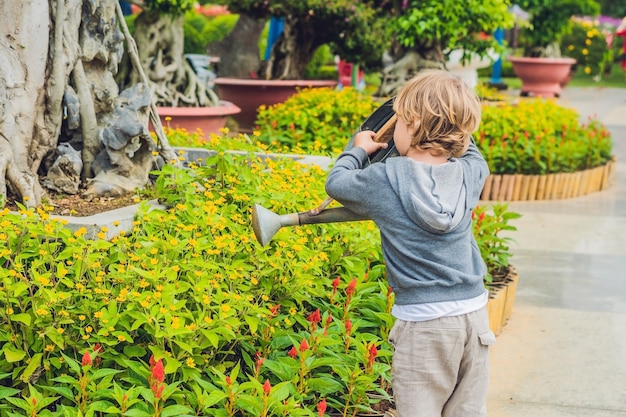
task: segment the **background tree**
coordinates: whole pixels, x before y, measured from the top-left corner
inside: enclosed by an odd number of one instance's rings
[[[600,12],[600,4],[594,0],[521,0],[516,2],[522,9],[531,14],[528,28],[523,29],[520,38],[520,46],[524,49],[523,56],[534,57],[561,57],[559,45],[561,38],[569,29],[570,18],[575,15],[597,16]]]
[[[460,49],[464,51],[463,61],[468,59],[473,55],[483,57],[490,51],[498,48],[497,43],[490,37],[486,38],[480,34],[490,35],[498,28],[507,28],[512,26],[513,21],[508,9],[510,5],[508,0],[469,0],[465,1],[451,0],[393,0],[393,17],[388,21],[391,27],[393,42],[386,56],[388,63],[382,73],[382,80],[378,94],[382,96],[392,96],[409,79],[416,73],[425,68],[444,68],[447,54],[453,50]]]
[[[146,84],[135,84],[120,93],[114,78],[124,50],[124,37],[118,26],[117,0],[32,0],[27,2],[0,1],[0,204],[5,205],[8,189],[28,206],[39,206],[48,189],[68,193],[84,193],[87,197],[123,194],[144,186],[153,163],[156,145],[147,131],[151,97]],[[159,150],[169,158],[172,152],[165,142]]]
[[[189,63],[184,57],[184,23],[185,13],[192,10],[196,0],[137,0],[128,2],[141,7],[141,11],[134,21],[133,36],[136,42],[140,63],[145,72],[148,79],[153,99],[157,105],[175,107],[210,106],[219,105],[219,99],[212,90],[200,80]],[[125,66],[122,76],[118,77],[118,82],[122,85],[133,85],[140,81],[139,74],[133,71],[129,61],[125,61]]]
[[[331,45],[334,52],[339,54],[345,59],[366,68],[373,69],[380,67],[382,54],[388,43],[384,28],[385,20],[380,18],[388,12],[391,5],[390,0],[365,0],[361,1],[347,0],[324,1],[320,0],[222,0],[215,3],[227,5],[230,11],[241,16],[242,25],[237,24],[227,41],[222,44],[227,47],[219,49],[220,59],[224,64],[220,69],[220,76],[249,75],[248,69],[241,74],[232,74],[225,68],[226,63],[236,60],[237,49],[226,45],[242,45],[258,38],[258,26],[250,25],[251,21],[261,22],[261,27],[273,16],[283,19],[284,30],[272,48],[270,57],[261,68],[253,68],[252,72],[257,72],[262,79],[304,79],[305,69],[317,48],[325,44]],[[244,24],[256,28],[256,32],[245,32]]]
[[[463,49],[468,54],[473,53],[483,56],[492,48],[498,47],[496,41],[478,38],[480,33],[490,34],[498,27],[506,28],[512,26],[512,17],[508,11],[509,2],[505,0],[473,0],[462,2],[455,0],[377,0],[363,1],[341,0],[332,2],[319,0],[221,0],[233,12],[264,23],[272,16],[284,18],[284,32],[273,47],[265,68],[259,73],[265,79],[291,79],[304,78],[304,69],[311,58],[316,48],[324,44],[329,44],[334,52],[344,59],[370,71],[378,70],[387,65],[382,74],[382,84],[378,94],[382,96],[393,95],[402,84],[422,68],[445,67],[446,54],[453,49]],[[240,44],[255,35],[235,30],[228,39],[227,44]],[[236,59],[226,47],[219,52],[222,62],[227,62]],[[225,73],[220,67],[220,76],[246,76],[249,70],[238,74]],[[387,53],[383,63],[383,53],[386,49]]]

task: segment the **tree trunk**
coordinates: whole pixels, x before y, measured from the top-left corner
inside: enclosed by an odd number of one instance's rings
[[[114,78],[124,49],[124,37],[118,27],[116,12],[118,0],[32,0],[26,1],[0,1],[0,205],[5,205],[7,193],[12,193],[27,206],[38,206],[48,190],[65,193],[84,192],[86,196],[121,195],[146,186],[154,161],[153,152],[156,146],[148,132],[149,92],[145,86],[135,84],[120,94]],[[168,146],[163,152],[172,151]]]
[[[213,91],[201,82],[191,66],[184,57],[184,36],[183,25],[184,17],[174,17],[166,15],[160,15],[156,12],[142,11],[135,20],[135,28],[133,36],[136,40],[140,61],[150,82],[150,88],[152,96],[158,106],[185,107],[210,106],[219,105],[219,100]],[[140,81],[136,73],[132,71],[130,84],[133,85]]]
[[[220,57],[220,62],[218,72],[220,77],[235,77],[248,78],[259,72],[261,62],[258,42],[253,40],[258,40],[265,26],[266,21],[257,19],[247,14],[241,13],[232,31],[222,40],[207,46],[207,51],[210,55],[214,55]]]
[[[376,95],[382,97],[390,97],[396,95],[402,86],[419,72],[425,69],[434,68],[440,69],[445,68],[445,58],[440,46],[437,43],[432,45],[420,45],[412,49],[397,48],[396,52],[390,51],[386,53],[387,61],[381,73],[381,84]]]
[[[316,49],[323,44],[325,37],[320,35],[317,28],[313,24],[309,24],[305,19],[301,19],[293,16],[285,16],[283,32],[276,42],[272,49],[271,55],[264,69],[263,78],[268,79],[287,80],[304,79],[305,71],[307,65],[311,60]]]

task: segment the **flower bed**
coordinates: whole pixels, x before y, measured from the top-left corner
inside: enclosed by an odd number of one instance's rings
[[[322,409],[331,413],[363,413],[375,411],[381,399],[388,399],[391,353],[386,336],[394,321],[389,312],[394,298],[385,281],[378,232],[371,221],[283,229],[266,247],[256,244],[249,222],[253,202],[283,213],[315,207],[324,197],[325,171],[314,165],[305,166],[291,159],[262,159],[251,154],[235,155],[218,146],[215,153],[203,167],[191,162],[189,170],[166,165],[156,178],[157,193],[165,209],[141,206],[131,230],[108,240],[106,226],[92,239],[86,239],[84,229],[71,230],[49,216],[45,207],[36,211],[0,212],[0,237],[7,245],[0,250],[0,294],[3,300],[0,328],[0,379],[4,388],[0,409],[28,415],[68,415],[63,413],[151,416],[185,415],[230,416],[245,414],[275,416],[310,416]],[[505,205],[497,210],[478,209],[474,227],[491,269],[500,271],[508,265],[507,239],[496,239],[499,230],[510,229]]]
[[[573,197],[605,189],[612,183],[614,162],[612,151],[613,142],[610,133],[597,119],[589,119],[587,123],[581,123],[575,110],[561,106],[552,100],[524,99],[518,102],[483,106],[483,117],[481,125],[475,135],[477,144],[487,161],[491,172],[481,198],[487,200],[532,200]]]

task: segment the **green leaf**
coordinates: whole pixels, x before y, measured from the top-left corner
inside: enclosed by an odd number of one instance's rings
[[[45,333],[47,337],[61,349],[64,349],[64,341],[63,336],[59,333],[58,333],[57,329],[53,327],[49,327]]]
[[[20,376],[20,378],[24,383],[28,382],[28,380],[30,377],[41,364],[41,362],[43,355],[42,353],[38,353],[34,355],[33,355],[28,365],[24,370]]]
[[[132,408],[134,409],[127,410],[125,414],[125,416],[130,417],[153,417],[153,414],[136,408]]]
[[[57,386],[51,385],[53,386],[40,386],[42,389],[56,393],[68,399],[73,401],[75,400],[74,395],[74,393],[71,388],[70,388],[63,386]]]
[[[11,363],[20,361],[21,360],[26,356],[26,352],[17,348],[11,344],[7,343],[3,346],[3,350],[6,360]]]
[[[163,417],[179,416],[188,415],[194,415],[193,410],[183,405],[176,404],[174,405],[168,406],[163,409],[160,415]]]
[[[10,320],[13,321],[20,322],[26,325],[26,326],[30,326],[31,324],[32,318],[30,314],[25,313],[21,313],[19,314],[15,314],[10,316]]]
[[[8,397],[10,397],[20,392],[22,390],[20,390],[13,388],[2,386],[0,386],[0,399],[4,399]]]
[[[138,357],[140,358],[145,356],[146,355],[146,351],[143,347],[136,345],[125,345],[123,351],[126,356],[130,358],[134,357]]]
[[[252,334],[256,334],[260,321],[257,317],[253,316],[249,316],[247,314],[244,318],[248,325]]]
[[[112,402],[101,400],[97,401],[95,401],[89,404],[88,409],[88,411],[94,412],[93,411],[105,412],[113,406]]]
[[[113,375],[123,372],[124,371],[106,368],[105,368],[103,369],[99,369],[94,372],[91,376],[92,381],[93,380],[97,380],[102,378],[106,376]]]

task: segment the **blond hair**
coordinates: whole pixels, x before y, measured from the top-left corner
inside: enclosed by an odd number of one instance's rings
[[[414,132],[411,142],[411,146],[420,150],[428,150],[435,155],[446,155],[450,157],[459,157],[466,151],[469,144],[471,134],[478,129],[481,117],[481,103],[474,90],[461,78],[445,70],[423,70],[405,84],[394,100],[393,109],[400,119],[409,125]]]

